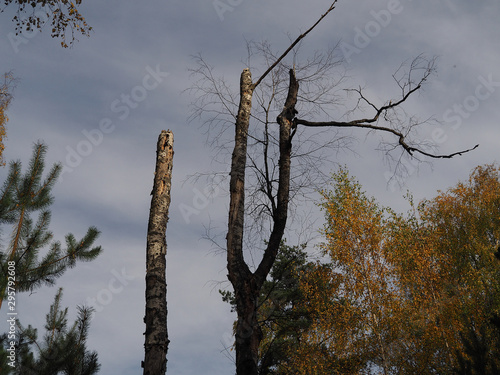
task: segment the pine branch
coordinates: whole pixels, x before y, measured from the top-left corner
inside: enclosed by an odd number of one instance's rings
[[[102,251],[100,246],[95,247],[87,252],[86,249],[91,245],[100,233],[95,227],[90,227],[88,232],[84,239],[82,239],[78,245],[74,243],[74,238],[71,234],[67,235],[67,240],[70,245],[68,248],[66,255],[52,261],[46,262],[48,263],[43,263],[39,266],[28,270],[24,272],[24,275],[38,270],[43,269],[68,259],[72,260],[76,259],[83,260],[92,260]]]
[[[63,255],[58,241],[50,243],[53,236],[49,229],[50,221],[50,212],[48,208],[53,202],[51,191],[61,171],[61,164],[54,164],[47,176],[43,176],[47,147],[42,143],[37,143],[34,147],[27,171],[21,175],[21,165],[19,161],[11,163],[8,177],[3,185],[0,197],[0,223],[13,224],[12,236],[6,257],[2,257],[0,292],[0,308],[1,308],[7,285],[6,262],[15,261],[17,274],[16,286],[19,291],[33,290],[43,284],[50,285],[69,268],[75,266],[77,260],[88,261],[93,259],[101,253],[101,246],[92,248],[93,243],[100,233],[95,227],[90,227],[81,241],[77,242],[73,235],[67,234],[66,239],[67,249]],[[38,257],[39,251],[47,246],[51,246],[41,261]],[[35,225],[30,215],[34,212],[41,210]]]

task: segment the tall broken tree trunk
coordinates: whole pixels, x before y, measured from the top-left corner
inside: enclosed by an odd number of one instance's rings
[[[165,238],[170,200],[171,179],[173,162],[173,132],[163,130],[158,139],[156,165],[148,227],[146,257],[146,305],[144,321],[146,325],[145,338],[145,358],[142,364],[144,370],[142,375],[158,375],[165,374],[167,361],[166,357],[168,349],[167,314],[166,287],[166,253],[167,247]]]
[[[228,277],[234,288],[237,316],[237,322],[235,332],[236,364],[236,375],[258,375],[258,353],[259,345],[262,339],[262,333],[257,319],[258,299],[262,286],[276,258],[286,225],[289,197],[291,145],[292,129],[296,112],[295,107],[297,100],[298,84],[293,70],[290,71],[290,88],[283,111],[278,117],[277,121],[280,127],[280,137],[279,182],[276,205],[272,212],[273,228],[264,255],[255,272],[251,272],[243,257],[244,208],[245,176],[248,129],[251,108],[252,94],[255,86],[252,84],[250,71],[246,68],[241,75],[240,88],[240,102],[238,115],[236,123],[235,144],[232,156],[230,187],[230,202],[227,241],[227,259]]]
[[[258,345],[261,339],[260,330],[257,323],[257,301],[259,290],[253,281],[253,276],[243,257],[243,241],[245,205],[245,173],[247,154],[248,131],[252,104],[253,87],[250,69],[246,69],[241,73],[240,84],[240,101],[235,130],[235,144],[232,156],[230,179],[230,203],[228,223],[227,244],[227,258],[228,278],[232,284],[235,292],[238,319],[236,326],[235,338],[236,356],[236,375],[257,374]]]

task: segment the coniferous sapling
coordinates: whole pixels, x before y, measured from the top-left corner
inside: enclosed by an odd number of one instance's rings
[[[100,232],[94,227],[90,227],[85,235],[78,241],[72,233],[66,235],[64,250],[59,241],[55,241],[49,228],[51,215],[49,208],[53,201],[52,190],[62,169],[61,164],[55,164],[44,178],[46,147],[43,143],[36,143],[27,172],[22,173],[20,160],[11,163],[8,175],[0,192],[0,225],[7,228],[1,234],[11,235],[0,239],[2,246],[0,253],[0,304],[6,297],[8,279],[13,263],[15,267],[15,292],[32,291],[44,285],[52,285],[67,269],[75,266],[77,261],[89,261],[94,259],[101,253],[101,246],[92,246]],[[0,336],[0,374],[46,374],[91,375],[97,373],[100,367],[96,352],[87,351],[86,342],[93,308],[78,306],[78,318],[72,326],[68,328],[67,315],[68,309],[61,309],[60,304],[63,289],[59,289],[49,313],[46,318],[45,333],[43,340],[38,341],[37,330],[30,325],[26,329],[17,321],[16,340],[16,362],[14,368],[9,361],[5,348],[10,345],[12,338],[6,334]]]
[[[52,375],[60,374],[77,375],[89,375],[96,374],[99,370],[98,356],[96,352],[87,350],[86,344],[93,308],[78,306],[78,317],[72,326],[68,326],[68,308],[61,308],[62,288],[60,288],[50,308],[50,312],[46,316],[45,333],[42,340],[38,340],[38,331],[30,325],[25,328],[19,323],[19,336],[17,350],[19,354],[17,367],[14,373],[25,374]],[[39,353],[35,358],[32,349]]]
[[[44,179],[43,175],[47,148],[43,143],[36,143],[34,149],[27,171],[23,174],[21,170],[21,162],[17,161],[10,164],[9,174],[0,191],[0,226],[10,226],[10,238],[0,239],[3,246],[0,256],[0,307],[6,291],[8,261],[14,261],[16,269],[16,292],[32,291],[44,285],[52,285],[67,269],[75,266],[77,261],[90,261],[96,258],[101,252],[101,246],[92,246],[100,232],[93,226],[88,229],[86,234],[78,241],[72,233],[65,235],[65,249],[60,242],[53,239],[53,235],[49,228],[51,216],[50,206],[53,202],[52,189],[56,182],[62,168],[61,164],[55,164]],[[3,233],[9,233],[5,228]]]

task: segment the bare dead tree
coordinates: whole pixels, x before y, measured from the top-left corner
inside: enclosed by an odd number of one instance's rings
[[[198,68],[193,73],[199,78],[193,88],[198,95],[194,115],[208,115],[210,128],[218,127],[216,144],[224,151],[230,142],[220,136],[235,123],[234,144],[231,157],[230,178],[230,202],[226,243],[228,278],[234,289],[237,317],[235,331],[236,375],[258,375],[258,350],[262,335],[257,318],[259,294],[275,260],[287,225],[290,207],[307,186],[316,186],[310,183],[321,175],[315,172],[324,160],[322,152],[335,146],[342,147],[347,139],[339,135],[342,128],[362,129],[391,136],[394,140],[386,151],[389,153],[398,149],[412,157],[419,155],[431,158],[450,158],[470,151],[474,148],[445,155],[431,153],[412,139],[416,127],[427,123],[407,114],[403,108],[409,97],[419,91],[434,70],[434,61],[420,56],[398,69],[393,77],[400,90],[399,96],[379,105],[367,97],[361,88],[348,91],[355,96],[355,106],[339,119],[333,120],[329,108],[339,96],[336,86],[341,79],[331,80],[332,71],[338,66],[331,51],[317,54],[303,64],[286,64],[285,57],[296,52],[299,44],[336,6],[335,0],[316,23],[292,42],[282,55],[273,54],[267,43],[257,44],[248,49],[263,56],[267,67],[257,80],[253,83],[250,68],[244,69],[240,76],[239,103],[226,83],[216,77],[211,67],[198,57]],[[253,264],[245,260],[245,249],[248,245],[262,247],[262,258]],[[318,138],[307,138],[311,128],[323,130]],[[356,117],[361,111],[371,110],[373,115],[350,119],[344,117]],[[326,118],[322,121],[315,121],[316,116]],[[247,218],[253,223],[250,227],[246,222]],[[299,113],[309,118],[298,118]],[[249,231],[255,239],[249,240]],[[277,112],[276,121],[271,115]],[[257,246],[255,238],[261,241]]]
[[[163,130],[158,138],[156,164],[153,187],[147,237],[146,264],[146,305],[144,321],[146,325],[145,336],[145,358],[142,364],[144,375],[160,375],[166,373],[167,355],[169,341],[167,327],[166,272],[166,230],[168,219],[168,212],[171,199],[170,195],[173,160],[173,132]]]

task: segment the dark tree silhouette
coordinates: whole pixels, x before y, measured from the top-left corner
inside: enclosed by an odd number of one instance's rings
[[[198,67],[192,72],[198,78],[193,87],[198,97],[194,104],[194,116],[208,116],[209,131],[219,137],[213,142],[220,145],[222,151],[227,145],[221,135],[231,124],[235,124],[234,145],[231,156],[229,217],[226,241],[228,278],[233,287],[237,316],[235,332],[236,364],[236,375],[256,375],[258,371],[258,348],[263,336],[258,323],[258,302],[261,289],[276,259],[288,219],[288,212],[305,187],[316,187],[315,180],[321,176],[320,163],[326,160],[324,150],[330,147],[342,147],[342,136],[333,141],[334,134],[321,133],[318,138],[307,138],[306,129],[328,129],[355,128],[385,133],[395,138],[387,150],[389,154],[399,148],[412,157],[419,155],[432,158],[449,158],[471,151],[467,150],[444,155],[435,154],[411,140],[412,130],[426,122],[407,115],[403,108],[409,97],[420,90],[424,83],[434,71],[434,61],[419,56],[407,65],[402,65],[393,76],[400,90],[400,96],[379,105],[367,98],[361,88],[348,91],[357,96],[357,103],[349,115],[353,117],[367,107],[374,115],[347,121],[331,120],[329,109],[337,97],[333,77],[337,64],[333,51],[319,52],[304,64],[286,64],[285,56],[296,52],[300,43],[336,6],[335,0],[327,10],[310,28],[295,39],[281,55],[275,56],[266,43],[257,44],[253,50],[263,57],[267,65],[260,77],[253,81],[251,71],[248,67],[241,72],[238,101],[225,82],[215,77],[213,70],[201,57],[197,57]],[[244,252],[250,246],[263,251],[261,260],[253,265],[245,261]],[[328,121],[315,121],[299,117],[299,112],[309,117],[325,116]],[[247,170],[253,172],[249,177]],[[251,224],[245,223],[250,218]]]

